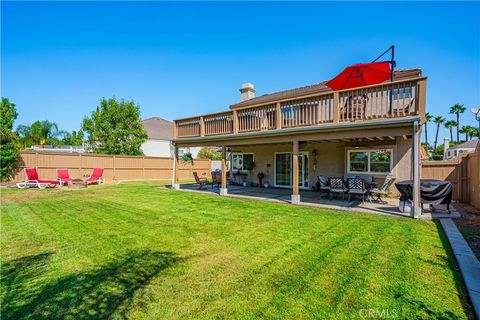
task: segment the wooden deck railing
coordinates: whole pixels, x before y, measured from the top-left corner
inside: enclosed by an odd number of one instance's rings
[[[195,117],[187,118],[174,121],[174,138],[180,138],[222,135],[301,127],[314,126],[331,123],[339,123],[363,121],[370,121],[378,119],[400,118],[415,115],[425,115],[425,96],[426,78],[421,78],[399,80],[389,83],[333,92],[332,91],[291,99],[280,100],[276,102]]]

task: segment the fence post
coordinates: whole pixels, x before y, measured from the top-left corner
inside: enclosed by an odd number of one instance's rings
[[[83,166],[82,162],[83,160],[81,152],[79,155],[79,176],[83,178]]]
[[[145,156],[143,156],[142,159],[142,179],[145,179]]]
[[[114,154],[113,157],[113,180],[116,180],[116,173],[115,160],[116,158]]]

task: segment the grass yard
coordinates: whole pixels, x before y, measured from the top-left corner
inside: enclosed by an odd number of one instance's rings
[[[298,319],[321,318],[353,319],[385,316],[389,318],[462,319],[473,317],[457,266],[438,223],[366,214],[351,213],[166,190],[158,182],[103,186],[80,190],[2,190],[1,221],[1,252],[2,256],[1,319],[63,318],[77,319],[118,318],[148,319],[181,318],[291,318]]]

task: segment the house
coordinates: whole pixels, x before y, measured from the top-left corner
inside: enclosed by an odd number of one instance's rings
[[[145,156],[158,157],[171,157],[172,153],[173,126],[173,122],[157,117],[152,117],[141,121],[148,135],[148,139],[141,145],[141,149]],[[179,149],[179,156],[183,155],[183,153],[188,152],[192,153],[192,157],[196,158],[200,149],[199,147],[187,148],[189,147]]]
[[[420,145],[421,127],[425,120],[426,78],[419,69],[396,70],[392,81],[345,90],[333,91],[323,82],[255,97],[255,87],[249,82],[240,87],[240,102],[230,105],[229,110],[174,120],[174,149],[207,145],[223,147],[221,196],[228,194],[227,177],[227,160],[231,161],[230,180],[241,179],[254,182],[258,181],[257,174],[261,172],[265,174],[264,181],[273,187],[291,189],[291,204],[301,203],[299,190],[310,190],[315,187],[318,176],[341,177],[350,175],[373,176],[379,183],[387,177],[392,177],[396,180],[413,180],[414,197],[412,215],[416,217],[421,211],[419,188],[420,166]],[[175,172],[175,187],[179,187],[179,178]],[[392,191],[397,192],[393,186]]]
[[[444,142],[444,153],[443,160],[447,160],[452,159],[458,156],[458,155],[470,153],[475,152],[478,144],[479,139],[473,139],[460,144],[457,146],[453,147],[449,147],[449,139],[445,137]]]

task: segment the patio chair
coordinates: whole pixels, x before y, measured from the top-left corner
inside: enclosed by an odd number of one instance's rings
[[[317,177],[319,184],[320,192],[329,194],[330,192],[330,187],[329,182],[327,177],[323,176],[319,176]]]
[[[85,181],[87,185],[90,184],[94,183],[101,184],[105,182],[105,178],[104,180],[103,175],[104,169],[102,168],[94,168],[93,172],[92,173]]]
[[[215,171],[213,171],[211,172],[212,182],[212,190],[215,187],[220,188],[220,184],[219,177],[221,176],[219,172]]]
[[[64,185],[69,183],[73,181],[73,178],[70,177],[68,169],[57,169],[57,181],[59,182],[60,186],[64,186]]]
[[[332,199],[332,195],[335,193],[336,194],[342,194],[342,201],[344,201],[344,196],[347,191],[348,193],[348,188],[346,188],[343,178],[329,178],[330,192],[330,199]]]
[[[366,189],[364,180],[357,178],[349,178],[347,183],[348,187],[348,201],[350,201],[350,197],[352,194],[355,195],[361,195],[362,197],[362,203],[364,202],[365,198],[368,193],[368,190]]]
[[[387,177],[384,182],[381,188],[374,188],[370,191],[370,195],[372,199],[372,200],[377,201],[381,203],[386,203],[386,201],[383,201],[381,197],[387,195],[388,191],[394,180],[392,177]]]
[[[202,189],[203,187],[204,186],[209,184],[209,183],[208,179],[204,178],[199,178],[197,172],[193,172],[194,177],[197,184],[199,185],[199,189]]]
[[[26,168],[24,169],[25,177],[25,182],[21,183],[17,183],[17,187],[21,189],[28,187],[37,187],[40,189],[44,189],[48,187],[55,187],[58,183],[59,185],[59,181],[51,179],[40,179],[38,175],[37,169],[33,167],[29,167],[31,168]]]

